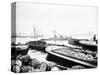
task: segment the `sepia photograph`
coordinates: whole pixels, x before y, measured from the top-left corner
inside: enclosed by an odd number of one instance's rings
[[[98,56],[98,29],[97,31],[98,27],[98,8],[95,6],[75,5],[60,4],[50,3],[22,2],[13,2],[15,3],[11,3],[11,71],[15,73],[19,73],[36,72],[55,71],[71,70],[88,69],[95,68],[99,65],[97,65],[98,61],[97,62]]]

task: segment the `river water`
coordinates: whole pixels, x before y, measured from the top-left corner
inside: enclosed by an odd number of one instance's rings
[[[45,37],[40,37],[32,38],[28,37],[24,38],[22,37],[19,37],[15,38],[11,38],[11,42],[17,43],[16,44],[20,42],[20,43],[25,44],[27,42],[32,41],[36,41],[44,38]],[[55,40],[57,41],[53,40],[47,40],[46,43],[59,44],[63,45],[61,44],[65,45],[68,44],[68,40]],[[93,36],[73,36],[73,38],[82,39],[86,39],[90,40]]]
[[[11,38],[11,42],[15,42],[13,43],[18,44],[20,41],[21,44],[25,44],[26,42],[39,40],[42,38],[23,38],[19,37],[21,38],[17,37],[19,38]]]

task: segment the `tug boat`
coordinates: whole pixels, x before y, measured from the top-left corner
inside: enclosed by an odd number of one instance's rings
[[[81,45],[86,48],[89,49],[91,49],[93,51],[97,51],[97,43],[94,41],[79,41],[80,45]]]
[[[95,41],[91,41],[83,39],[79,40],[81,39],[70,39],[68,40],[69,44],[79,46],[83,48],[83,49],[87,49],[91,51],[97,52],[97,43]]]
[[[45,49],[47,46],[46,42],[39,40],[37,41],[32,41],[28,42],[29,48],[35,49],[39,51],[46,52]]]

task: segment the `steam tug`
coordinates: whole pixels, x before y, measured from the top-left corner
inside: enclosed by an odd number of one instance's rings
[[[97,42],[98,44],[96,37],[96,35],[93,35],[95,36],[91,39],[93,40],[83,39],[76,39],[72,38],[68,40],[69,44],[73,45],[80,46],[84,49],[87,49],[92,51],[96,51],[97,53]]]
[[[28,42],[29,48],[38,50],[39,51],[46,52],[45,49],[47,46],[46,42],[45,42],[41,40],[37,40],[39,41],[32,41]]]

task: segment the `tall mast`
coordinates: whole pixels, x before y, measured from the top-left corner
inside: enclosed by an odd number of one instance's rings
[[[54,38],[57,38],[55,29],[53,32],[54,34]]]
[[[34,25],[33,24],[34,36],[36,36],[36,30]]]

